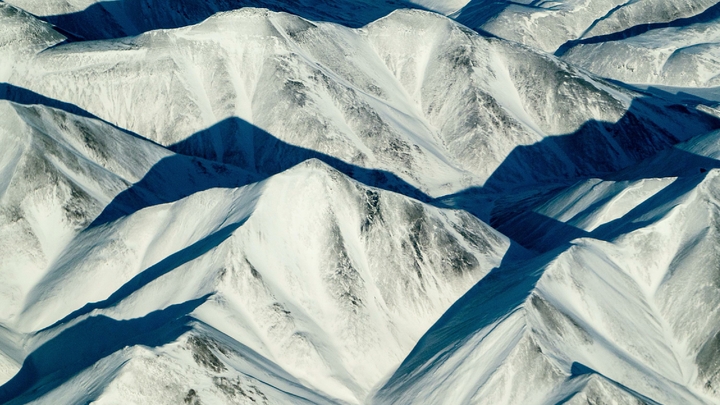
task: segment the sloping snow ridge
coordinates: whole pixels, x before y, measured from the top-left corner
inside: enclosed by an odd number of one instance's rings
[[[652,197],[636,195],[636,207],[610,224],[549,252],[526,264],[495,269],[458,302],[423,338],[413,352],[377,396],[378,403],[443,403],[450,394],[461,403],[564,403],[569,400],[585,403],[717,403],[718,368],[716,348],[719,294],[716,283],[717,203],[716,196],[718,173],[716,169],[705,173],[669,180],[670,184],[660,190],[653,184],[642,185]],[[593,384],[603,386],[601,392],[590,392]],[[458,380],[454,386],[444,384],[449,380]],[[584,198],[601,198],[585,193]]]
[[[51,381],[43,381],[40,392],[62,382],[49,377],[67,378],[68,368],[42,355],[73,344],[83,346],[83,333],[111,333],[115,322],[120,335],[142,327],[145,318],[159,317],[170,308],[191,308],[194,327],[175,337],[184,339],[199,365],[215,371],[228,368],[211,353],[213,349],[233,354],[239,362],[246,351],[275,373],[289,369],[295,377],[286,383],[314,393],[305,384],[330,397],[354,402],[401,359],[415,341],[452,301],[499,262],[508,246],[508,240],[467,213],[437,209],[392,193],[364,187],[317,160],[310,160],[261,182],[239,187],[211,188],[170,203],[150,205],[113,222],[86,224],[102,207],[104,197],[126,184],[106,169],[114,163],[122,163],[139,171],[159,160],[143,178],[162,182],[164,178],[150,174],[167,160],[174,159],[171,169],[182,169],[184,163],[193,168],[180,178],[185,182],[210,170],[239,179],[238,169],[175,156],[148,142],[125,135],[87,152],[72,148],[70,139],[52,139],[59,153],[75,153],[75,167],[54,165],[57,155],[41,163],[32,148],[47,138],[60,137],[49,128],[23,128],[21,123],[7,132],[24,133],[25,151],[18,147],[14,175],[4,193],[4,232],[8,238],[22,228],[28,233],[27,248],[2,255],[9,263],[3,270],[4,302],[3,324],[15,331],[28,334],[22,342],[38,371],[27,371],[28,361],[3,388],[4,400],[13,398],[46,372]],[[52,124],[66,123],[66,134],[74,134],[69,125],[87,129],[100,124],[45,108],[24,107],[5,102],[7,109],[16,109],[19,120],[41,116]],[[92,162],[93,152],[99,155],[130,146],[145,153],[127,162]],[[113,340],[63,360],[81,365],[101,360],[92,356],[112,350]],[[229,348],[205,336],[186,335],[196,328],[234,342]],[[216,381],[214,392],[222,398],[222,384],[240,384],[227,375]],[[95,133],[86,132],[85,147],[95,139]],[[33,389],[14,401],[33,399]],[[176,331],[159,331],[151,340]],[[127,189],[119,193],[110,205],[121,200]],[[34,269],[32,278],[18,271]],[[147,390],[156,390],[149,379]]]
[[[720,12],[712,21],[692,23],[683,26],[660,28],[621,40],[578,45],[570,49],[564,56],[565,60],[576,63],[597,74],[629,82],[668,85],[682,87],[717,87],[720,82],[718,75],[718,69],[720,50]]]
[[[610,1],[353,1],[60,1],[0,0],[0,404],[720,404],[720,195],[720,116],[717,93],[716,4],[711,1],[660,0]]]
[[[586,0],[532,1],[500,1],[477,0],[469,2],[452,15],[458,21],[473,28],[479,28],[501,37],[530,45],[548,52],[554,52],[559,48],[574,41],[603,38],[607,41],[627,35],[643,26],[650,28],[654,24],[665,24],[682,19],[690,19],[712,9],[716,3],[710,0],[613,0],[601,2]]]
[[[432,11],[449,17],[472,29],[526,45],[562,57],[577,66],[602,76],[626,82],[688,87],[718,87],[716,74],[719,56],[716,35],[720,6],[715,0],[560,0],[556,1],[524,0],[377,0],[373,1],[271,0],[194,0],[176,1],[118,0],[108,1],[10,0],[8,2],[56,26],[59,31],[73,40],[90,40],[120,38],[160,29],[178,28],[198,23],[219,12],[254,7],[287,12],[315,21],[335,22],[353,28],[362,27],[387,15],[394,10],[410,8]]]
[[[626,82],[691,87],[716,87],[718,59],[717,23],[720,16],[720,5],[714,0],[642,0],[592,1],[588,0],[538,1],[489,1],[479,0],[470,2],[449,15],[467,26],[552,53],[576,65],[599,75]]]
[[[557,60],[505,41],[482,37],[443,17],[425,12],[398,11],[357,31],[332,24],[317,24],[291,15],[258,9],[245,9],[216,15],[196,26],[168,31],[154,31],[137,37],[103,42],[78,42],[48,49],[27,60],[28,68],[10,78],[12,85],[78,106],[93,115],[183,153],[270,174],[277,173],[309,157],[335,159],[347,164],[342,171],[370,185],[383,186],[417,198],[451,194],[490,181],[519,183],[616,170],[709,128],[704,114],[660,107],[664,101],[608,85]],[[581,149],[569,144],[568,139],[588,137],[595,146]],[[515,160],[516,153],[533,155]],[[376,171],[389,172],[385,179]]]

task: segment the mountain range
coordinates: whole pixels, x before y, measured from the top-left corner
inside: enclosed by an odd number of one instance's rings
[[[720,102],[719,3],[702,0],[561,1],[419,0],[310,1],[306,0],[68,1],[0,0],[0,403],[82,404],[709,404],[720,403]]]

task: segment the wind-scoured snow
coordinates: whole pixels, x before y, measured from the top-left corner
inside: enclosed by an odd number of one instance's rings
[[[694,139],[614,176],[614,180],[591,179],[553,193],[531,211],[498,225],[502,230],[548,252],[537,258],[496,268],[458,301],[420,342],[375,398],[377,403],[448,403],[507,403],[553,404],[564,401],[612,403],[717,403],[718,365],[716,349],[718,295],[716,267],[718,171],[711,166],[717,151],[717,132]],[[562,242],[569,229],[575,229],[576,240]],[[643,180],[629,181],[621,178],[639,178]]]
[[[626,2],[536,2],[438,1],[329,3],[293,2],[46,2],[13,0],[0,6],[0,403],[275,404],[446,403],[501,404],[718,404],[720,380],[718,254],[719,120],[714,83],[712,2],[642,0]],[[640,68],[622,74],[611,70],[621,61]]]
[[[663,0],[617,0],[601,2],[586,0],[542,1],[500,1],[474,0],[450,16],[469,27],[482,29],[501,37],[523,43],[548,52],[554,52],[563,45],[594,38],[608,40],[615,35],[622,37],[624,32],[648,25],[665,23],[698,15],[714,6],[715,2],[711,0],[690,1],[686,0],[675,1]]]
[[[489,32],[503,38],[519,42],[555,54],[572,63],[601,76],[632,83],[647,83],[691,87],[704,87],[717,86],[718,47],[715,33],[719,8],[715,1],[622,0],[618,1],[495,2],[491,1],[472,1],[451,15],[456,20],[470,27]]]
[[[0,56],[4,59],[0,67],[0,81],[4,82],[10,77],[17,62],[26,59],[34,54],[63,41],[66,38],[54,30],[50,24],[41,21],[24,11],[4,3],[0,3],[0,22],[3,28],[0,37]]]
[[[681,207],[652,215],[667,215],[665,220],[606,242],[594,239],[578,239],[568,248],[547,253],[548,264],[532,262],[519,270],[500,268],[477,285],[446,314],[444,319],[429,332],[377,397],[378,402],[405,403],[446,403],[447,398],[456,398],[458,402],[495,403],[553,403],[578,395],[584,385],[577,381],[594,375],[617,389],[617,393],[600,401],[626,403],[631,399],[652,403],[710,403],[715,396],[716,361],[708,359],[715,345],[717,288],[712,287],[713,276],[697,274],[698,260],[708,260],[713,254],[703,249],[704,241],[714,241],[713,231],[700,231],[671,222],[689,214]],[[537,279],[536,283],[512,287],[518,278]],[[486,319],[496,312],[498,319]],[[701,218],[691,224],[703,224]],[[457,384],[442,383],[453,379]]]
[[[163,193],[162,174],[153,175],[168,160],[183,182],[200,181],[210,171],[247,183],[249,177],[238,169],[179,155],[93,119],[79,117],[49,108],[27,107],[3,101],[5,144],[19,144],[3,158],[12,174],[3,194],[3,285],[3,324],[22,338],[9,341],[1,398],[19,403],[41,397],[53,403],[72,387],[74,366],[63,366],[64,361],[87,366],[111,356],[127,357],[109,376],[87,375],[98,386],[93,393],[101,403],[106,389],[119,385],[125,368],[142,361],[144,354],[112,354],[127,344],[122,333],[93,349],[85,349],[87,328],[93,333],[110,333],[113,323],[127,323],[129,329],[143,328],[143,320],[174,311],[188,317],[177,332],[162,332],[172,324],[152,323],[160,340],[167,333],[175,337],[157,346],[185,341],[199,366],[211,368],[193,381],[197,388],[165,389],[167,401],[192,389],[199,395],[239,395],[244,380],[232,379],[247,372],[243,352],[250,352],[261,365],[249,376],[268,384],[263,370],[270,368],[315,403],[320,397],[354,403],[362,400],[370,388],[400,362],[418,338],[459,295],[500,262],[509,244],[508,240],[466,212],[441,210],[393,193],[364,187],[315,159],[265,180],[239,188],[209,188],[169,204],[154,205],[174,196]],[[160,380],[138,379],[139,402],[156,401],[149,393],[183,375],[181,363],[173,363],[176,370]],[[186,335],[197,321],[230,344],[222,344],[201,335]],[[218,351],[229,357],[230,366],[215,358]],[[133,213],[127,217],[110,216],[115,209]],[[14,349],[26,358],[11,357]],[[287,392],[281,401],[294,402]]]
[[[678,27],[672,27],[652,30],[642,34],[621,40],[597,43],[582,44],[572,48],[563,56],[565,60],[579,65],[599,75],[633,83],[660,84],[685,87],[716,87],[720,82],[718,76],[718,67],[720,63],[720,47],[719,43],[720,21],[715,19],[709,22],[696,23]]]
[[[320,158],[360,181],[418,197],[435,197],[490,183],[522,183],[616,170],[714,126],[706,116],[687,110],[662,108],[664,101],[611,86],[556,59],[504,41],[482,37],[444,17],[421,11],[398,11],[357,31],[329,23],[314,23],[292,15],[257,9],[246,9],[214,15],[199,25],[170,31],[155,31],[133,38],[100,42],[76,42],[46,50],[24,61],[28,68],[8,79],[11,84],[77,106],[109,122],[132,131],[176,151],[272,175],[308,158]],[[593,146],[577,150],[569,139],[592,138]]]
[[[198,23],[217,13],[248,7],[257,7],[292,13],[310,20],[332,22],[355,28],[360,27],[386,16],[399,9],[417,9],[431,11],[451,18],[468,27],[560,56],[570,53],[568,60],[599,75],[628,82],[707,87],[716,85],[713,72],[718,60],[715,43],[710,32],[718,16],[719,6],[712,0],[670,0],[557,1],[419,0],[415,1],[395,0],[342,2],[267,0],[240,0],[186,1],[181,4],[151,2],[134,0],[65,2],[61,1],[12,0],[8,3],[25,10],[54,25],[71,41],[120,38],[160,29],[178,28]]]

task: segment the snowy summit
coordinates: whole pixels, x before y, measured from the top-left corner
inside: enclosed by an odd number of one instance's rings
[[[486,404],[491,405],[720,404],[720,3],[716,0],[336,0],[0,0],[0,404]]]

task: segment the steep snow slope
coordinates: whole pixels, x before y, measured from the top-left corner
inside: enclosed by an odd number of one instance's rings
[[[551,53],[564,45],[570,45],[574,42],[592,39],[611,40],[621,37],[629,31],[650,27],[654,24],[668,23],[679,19],[692,17],[701,14],[716,4],[715,0],[641,0],[629,1],[623,0],[599,1],[581,0],[541,1],[505,1],[473,0],[451,15],[457,21],[472,28],[481,29],[501,37],[523,43]]]
[[[620,40],[596,43],[580,44],[572,48],[563,55],[564,59],[600,75],[628,82],[660,84],[689,87],[710,87],[719,85],[718,70],[720,63],[720,20],[714,18],[712,21],[651,30],[645,33]]]
[[[500,229],[548,252],[533,261],[496,268],[459,301],[430,330],[376,397],[378,403],[446,403],[448,397],[458,402],[489,403],[598,403],[719,403],[717,337],[719,288],[717,284],[718,198],[718,137],[717,131],[692,140],[628,170],[614,174],[607,180],[591,179],[552,194],[526,213],[501,221]],[[565,244],[565,237],[581,237]]]
[[[207,1],[187,0],[180,3],[167,0],[120,0],[108,1],[86,0],[62,1],[12,0],[8,2],[19,7],[55,25],[73,39],[92,40],[125,37],[152,30],[174,28],[195,24],[218,12],[234,10],[246,7],[259,7],[292,13],[312,20],[334,22],[353,27],[359,27],[385,16],[394,10],[404,8],[427,8],[445,13],[453,12],[467,0],[442,1],[426,0],[411,1],[403,0],[308,1],[268,0],[213,0]]]
[[[523,1],[454,0],[450,1],[424,0],[403,1],[397,0],[339,2],[270,0],[266,1],[239,0],[186,1],[181,3],[138,0],[98,1],[93,0],[71,1],[11,0],[7,2],[23,9],[53,24],[73,38],[87,40],[116,38],[135,35],[152,30],[174,28],[195,24],[218,12],[236,10],[245,7],[259,7],[288,12],[311,20],[335,22],[351,27],[359,27],[383,17],[398,9],[415,8],[430,10],[452,17],[468,27],[479,29],[550,52],[554,51],[566,42],[615,34],[650,24],[661,24],[701,14],[716,3],[711,0],[695,1],[679,1],[657,0],[592,2],[587,0],[568,0],[551,2]]]
[[[573,184],[557,184],[523,193],[514,192],[501,196],[494,201],[487,217],[494,226],[525,246],[540,251],[548,251],[574,238],[613,228],[616,221],[670,186],[679,178],[704,173],[711,169],[720,167],[718,160],[718,131],[699,136],[661,152],[639,164],[618,172],[606,174],[603,178],[591,178],[579,180]]]
[[[57,29],[4,2],[0,7],[0,224],[0,403],[364,403],[713,403],[718,397],[717,183],[718,121],[713,110],[679,96],[666,99],[609,83],[554,57],[503,39],[482,36],[443,16],[422,11],[398,11],[357,29],[261,9],[244,9],[217,14],[196,25],[184,26],[236,5],[218,2],[158,4],[132,2],[62,3],[12,0],[38,15],[77,13],[47,21],[75,23]],[[642,23],[669,21],[703,12],[711,3],[634,1],[603,11],[583,2],[508,4],[487,27],[520,10],[538,21],[586,24],[584,37],[552,33],[552,40],[606,39]],[[344,3],[322,4],[302,14],[321,21],[360,22],[400,5],[372,2],[345,9]],[[536,257],[469,213],[446,206],[472,209],[508,236],[543,255]],[[417,3],[449,14],[463,3],[423,0]],[[455,16],[468,19],[490,3],[472,1]],[[75,34],[106,39],[180,25],[121,39],[82,42]],[[276,4],[275,9],[305,9],[304,3]]]
[[[16,316],[28,289],[42,274],[43,269],[54,260],[74,234],[86,227],[90,222],[115,195],[142,177],[151,166],[169,153],[149,146],[109,126],[89,121],[82,121],[58,110],[28,108],[4,101],[0,105],[3,119],[0,125],[0,134],[4,147],[2,153],[2,182],[0,189],[2,212],[1,220],[3,277],[2,290],[3,304],[0,318],[4,322]],[[104,133],[102,138],[92,136],[93,132]]]
[[[8,2],[54,25],[71,40],[84,40],[118,38],[135,35],[158,29],[178,28],[198,23],[218,12],[236,10],[245,7],[259,7],[292,13],[311,20],[335,22],[350,27],[361,27],[399,9],[410,8],[426,9],[448,16],[469,27],[561,56],[572,50],[575,56],[566,58],[575,64],[602,76],[624,81],[674,85],[705,86],[714,85],[712,70],[718,59],[713,39],[706,24],[711,23],[720,15],[720,6],[713,0],[691,1],[650,0],[630,1],[619,0],[607,1],[512,1],[465,0],[443,1],[427,0],[407,1],[403,0],[326,2],[286,1],[281,0],[249,1],[228,0],[169,2],[130,0],[108,1],[58,1],[12,0]]]
[[[10,335],[0,337],[5,385],[0,390],[0,400],[21,403],[36,398],[49,403],[106,400],[132,394],[138,403],[175,403],[192,389],[201,398],[252,393],[247,384],[271,384],[281,391],[256,388],[276,401],[294,403],[294,394],[316,403],[326,398],[354,403],[362,400],[370,388],[397,365],[419,337],[456,298],[498,263],[509,246],[507,239],[465,212],[436,209],[399,195],[362,186],[315,159],[262,182],[235,189],[253,178],[240,170],[173,153],[95,119],[79,117],[59,110],[3,102],[2,143],[9,146],[2,155],[5,182],[2,197],[2,323]],[[147,348],[119,349],[137,345],[156,347],[162,359],[154,360]],[[138,375],[165,368],[166,376]],[[195,358],[194,372],[186,373],[187,360]],[[77,391],[78,384],[93,389]]]
[[[451,16],[463,24],[561,56],[567,61],[601,76],[628,82],[662,84],[688,87],[717,85],[715,77],[719,63],[715,32],[720,9],[716,1],[678,1],[656,0],[624,1],[497,2],[493,1],[472,1]]]
[[[0,82],[4,82],[10,76],[15,64],[51,46],[63,41],[66,38],[54,30],[50,24],[41,21],[22,10],[4,3],[0,3],[0,23],[2,30],[0,37],[0,56],[4,62],[0,66]]]
[[[133,38],[112,41],[72,43],[48,49],[25,61],[26,69],[10,77],[10,83],[80,107],[120,127],[134,131],[176,151],[234,165],[269,176],[310,157],[319,158],[363,182],[423,199],[451,193],[489,182],[518,184],[616,170],[717,125],[717,121],[686,107],[667,108],[661,100],[620,89],[578,71],[567,64],[506,41],[482,37],[441,16],[419,11],[398,11],[357,31],[336,25],[313,23],[295,16],[255,8],[219,14],[198,25],[177,30],[155,31]]]

